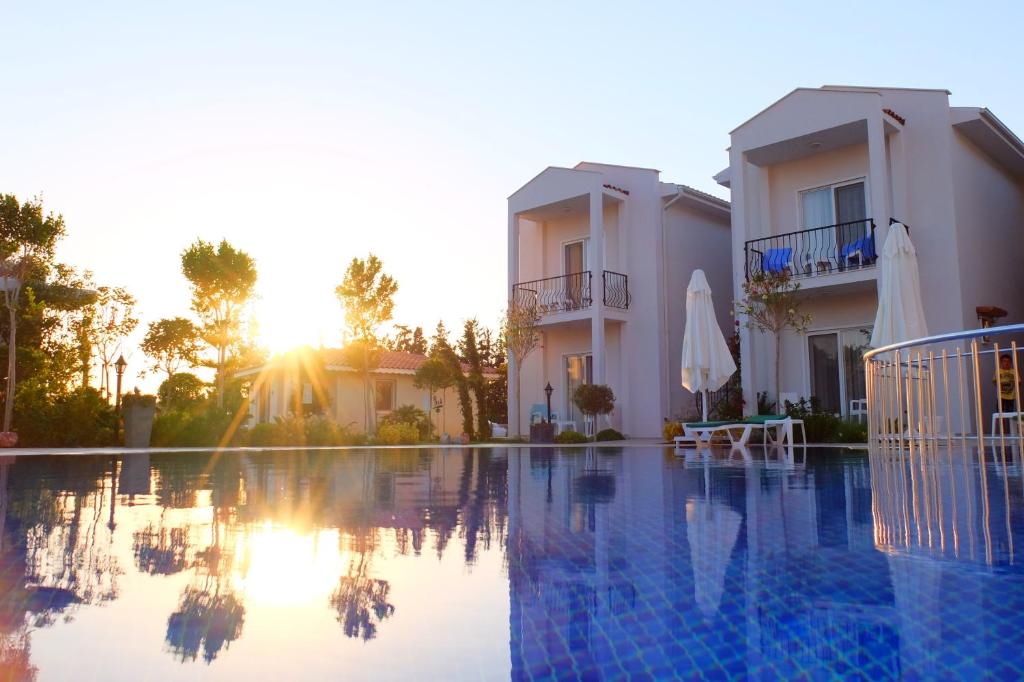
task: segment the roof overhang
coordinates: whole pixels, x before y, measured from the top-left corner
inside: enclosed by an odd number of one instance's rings
[[[1018,177],[1024,177],[1024,143],[988,109],[972,107],[952,107],[951,111],[952,125],[959,132],[998,163]]]

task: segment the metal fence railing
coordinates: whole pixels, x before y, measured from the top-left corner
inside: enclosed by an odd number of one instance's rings
[[[871,218],[815,228],[773,235],[747,241],[744,246],[745,276],[747,280],[756,275],[766,273],[787,274],[793,278],[802,278],[874,266],[878,254],[875,237],[875,223]]]
[[[872,442],[911,447],[923,441],[960,439],[964,445],[984,443],[986,438],[1021,445],[1024,441],[1024,415],[1021,397],[1020,372],[1024,363],[1024,323],[933,336],[872,350],[864,355],[868,409],[869,437]]]
[[[517,283],[513,287],[513,299],[517,304],[535,308],[540,315],[573,311],[590,308],[593,303],[591,270]],[[608,307],[628,309],[631,298],[627,275],[610,271],[601,271],[602,303]]]

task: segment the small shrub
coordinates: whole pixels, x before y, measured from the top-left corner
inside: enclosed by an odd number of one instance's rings
[[[866,424],[857,421],[841,420],[838,426],[838,430],[836,436],[837,441],[843,443],[866,443],[868,437]]]
[[[377,435],[377,441],[381,444],[387,445],[414,444],[418,442],[420,433],[418,427],[414,424],[404,423],[406,424],[385,423],[378,428]]]
[[[612,428],[608,428],[602,430],[596,434],[595,441],[613,441],[624,440],[625,438],[622,433]]]
[[[137,387],[132,393],[125,394],[121,400],[121,405],[123,409],[137,406],[140,407],[151,407],[156,405],[157,397],[154,395],[142,394]]]
[[[662,432],[663,434],[663,440],[666,442],[674,442],[675,437],[684,435],[684,428],[680,422],[673,420],[669,420],[664,423]]]
[[[158,401],[161,408],[167,410],[187,410],[198,406],[205,400],[208,388],[207,384],[194,374],[185,372],[180,372],[172,375],[161,383],[158,390]]]
[[[777,402],[770,400],[767,392],[759,392],[757,395],[757,415],[772,415],[776,413]],[[789,402],[790,401],[786,401],[788,406]]]
[[[834,414],[820,411],[819,401],[814,397],[807,399],[802,397],[795,403],[786,400],[786,413],[789,417],[803,419],[808,442],[817,443],[837,442],[842,421]]]
[[[559,444],[577,444],[589,442],[588,438],[583,434],[573,430],[564,430],[555,437],[555,442]]]
[[[430,423],[426,412],[412,405],[406,404],[398,407],[381,420],[381,424],[410,424],[415,426],[419,433],[419,437],[424,440],[430,437]]]

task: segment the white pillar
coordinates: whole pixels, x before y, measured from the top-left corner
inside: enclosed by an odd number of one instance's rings
[[[507,391],[508,421],[509,435],[515,437],[521,435],[521,424],[520,420],[521,408],[516,399],[519,382],[519,369],[510,353],[507,359]],[[508,287],[507,291],[508,299],[507,304],[511,304],[514,286],[519,277],[519,222],[517,214],[510,207],[508,215]]]
[[[883,230],[888,227],[889,213],[889,190],[890,184],[887,170],[886,147],[884,129],[884,125],[880,110],[867,117],[868,135],[868,167],[869,172],[868,181],[870,196],[870,217],[874,219],[877,228]]]
[[[731,228],[733,243],[733,257],[734,301],[740,301],[744,298],[743,287],[746,275],[746,259],[745,242],[752,237],[752,222],[750,218],[750,207],[757,202],[757,197],[748,196],[748,179],[747,164],[744,153],[734,147],[730,152],[731,192]],[[750,331],[741,324],[740,330],[741,388],[747,411],[756,410],[756,394],[754,386],[754,363]]]
[[[593,383],[598,384],[606,383],[605,363],[604,296],[603,274],[604,268],[603,192],[599,188],[590,192],[589,212],[590,240],[589,267],[591,274],[591,292],[592,304],[591,309],[593,373]]]
[[[889,136],[891,167],[891,189],[892,195],[891,204],[894,218],[910,222],[909,209],[908,172],[903,131]]]

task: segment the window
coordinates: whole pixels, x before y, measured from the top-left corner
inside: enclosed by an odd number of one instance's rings
[[[868,346],[872,329],[868,327],[841,330],[832,332],[808,335],[808,345],[810,388],[811,396],[817,398],[821,411],[845,415],[849,414],[851,401],[861,400],[866,397],[866,379],[861,356]]]
[[[844,247],[870,234],[870,224],[868,220],[864,180],[858,180],[800,192],[800,207],[804,230],[833,226],[833,230],[823,230],[804,237],[811,241],[804,247],[814,252],[818,260],[824,265],[829,255],[837,261],[834,265],[845,265],[841,256]]]
[[[395,410],[396,390],[396,385],[394,381],[377,381],[375,385],[375,409],[378,413],[383,412],[389,412]]]

